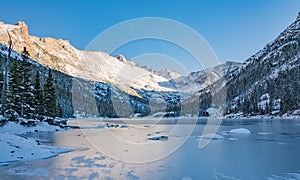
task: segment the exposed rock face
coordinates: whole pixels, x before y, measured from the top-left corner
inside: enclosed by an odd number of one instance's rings
[[[28,26],[24,23],[26,22],[20,21],[15,25],[20,26],[20,33],[24,38],[24,39],[28,40],[29,39],[28,28]],[[26,43],[28,43],[27,41]]]
[[[122,55],[119,55],[118,59],[123,62],[127,62],[126,58]]]

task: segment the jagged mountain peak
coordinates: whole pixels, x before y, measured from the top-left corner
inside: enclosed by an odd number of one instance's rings
[[[164,69],[159,72],[159,74],[172,80],[169,81],[172,82],[180,92],[195,93],[202,89],[203,89],[215,82],[227,74],[237,69],[238,69],[241,64],[241,63],[236,62],[232,61],[228,61],[224,63],[217,65],[217,66],[198,71],[194,72],[192,72],[186,76],[182,75],[179,73],[175,71],[167,69]]]
[[[15,24],[18,26],[21,26],[25,28],[25,30],[26,28],[28,32],[28,27],[26,23],[23,21],[19,21]]]
[[[160,86],[160,82],[169,81],[165,78],[147,70],[133,65],[127,62],[125,57],[121,55],[118,57],[110,56],[109,54],[100,51],[94,52],[79,50],[72,46],[69,41],[47,37],[39,38],[41,37],[32,36],[28,34],[28,27],[24,22],[20,21],[15,25],[0,23],[0,43],[7,47],[9,38],[7,31],[9,32],[12,38],[14,50],[20,53],[26,48],[32,59],[43,65],[59,71],[72,76],[94,81],[112,84],[130,94],[138,96],[136,89],[144,89],[158,91],[174,91],[170,88]]]
[[[178,78],[182,76],[182,74],[174,70],[169,69],[165,68],[164,68],[158,71],[159,76],[160,75],[167,78],[168,79],[174,79]]]

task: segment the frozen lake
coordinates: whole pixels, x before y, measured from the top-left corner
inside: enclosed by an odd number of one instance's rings
[[[146,121],[142,123],[133,122],[122,128],[106,128],[103,123],[95,120],[83,121],[71,121],[70,123],[79,125],[84,129],[75,129],[52,133],[35,133],[26,135],[39,138],[41,142],[61,147],[70,148],[74,151],[52,158],[28,162],[16,162],[0,168],[1,179],[101,179],[228,179],[300,179],[300,120],[265,120],[249,120],[236,120],[224,121],[218,130],[218,136],[203,149],[199,149],[199,140],[205,126],[205,122],[192,126],[188,124],[178,124],[171,120],[166,123],[153,124]],[[230,129],[245,128],[250,130],[252,134],[239,134],[229,133]],[[148,138],[169,136],[161,141],[153,141]]]

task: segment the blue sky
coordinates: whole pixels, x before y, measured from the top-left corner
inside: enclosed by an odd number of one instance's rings
[[[172,19],[188,25],[204,37],[213,49],[221,62],[232,60],[242,62],[262,48],[267,43],[271,41],[279,35],[288,25],[294,21],[300,9],[300,0],[204,0],[147,0],[108,0],[104,1],[74,0],[69,0],[61,1],[55,0],[47,1],[29,0],[23,1],[11,0],[6,2],[2,6],[0,13],[0,21],[14,24],[18,21],[22,20],[28,24],[30,34],[42,37],[48,36],[53,37],[67,39],[78,49],[84,49],[92,39],[104,30],[116,24],[129,19],[144,17],[160,17]],[[172,56],[182,62],[189,70],[193,71],[198,69],[189,59],[188,55],[180,54],[174,47],[170,47],[163,49],[164,45],[155,43],[151,42],[132,43],[119,49],[116,54],[121,53],[129,58],[133,58],[144,53],[163,53]]]

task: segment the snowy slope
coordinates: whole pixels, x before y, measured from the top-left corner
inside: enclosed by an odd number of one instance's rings
[[[126,58],[119,58],[111,56],[104,52],[89,52],[76,49],[66,40],[50,38],[40,38],[28,35],[28,26],[23,22],[19,22],[15,25],[5,24],[0,21],[0,43],[8,47],[8,30],[11,34],[14,46],[13,47],[14,50],[21,53],[25,46],[29,53],[31,58],[43,65],[75,77],[78,77],[94,81],[112,84],[126,92],[133,95],[137,95],[134,89],[142,89],[158,91],[173,91],[172,88],[160,86],[158,82],[164,82],[169,80],[145,69],[135,66],[131,63],[127,63]]]
[[[269,43],[261,50],[247,60],[237,68],[225,73],[224,78],[206,89],[206,90],[213,89],[213,87],[220,87],[214,93],[215,96],[226,96],[226,107],[224,107],[224,114],[238,113],[242,112],[243,116],[250,116],[259,114],[264,115],[283,115],[284,113],[288,113],[292,114],[300,108],[300,24],[300,13],[295,22],[294,22],[287,28],[273,41]]]
[[[238,66],[238,63],[228,62],[222,65],[197,72],[192,73],[187,76],[183,76],[179,73],[168,69],[164,69],[159,72],[154,72],[136,65],[136,64],[126,60],[125,56],[114,57],[104,52],[94,52],[78,50],[71,45],[69,41],[51,38],[41,38],[29,35],[27,25],[23,22],[19,22],[15,25],[5,24],[0,21],[0,43],[5,46],[8,46],[8,36],[7,31],[9,31],[12,37],[14,45],[13,49],[21,54],[25,46],[29,52],[30,58],[43,65],[59,71],[71,76],[85,79],[97,82],[101,82],[113,85],[127,93],[133,95],[140,97],[135,90],[156,91],[170,92],[172,91],[195,92],[206,87],[222,76],[227,69]],[[1,52],[5,54],[6,50]]]

